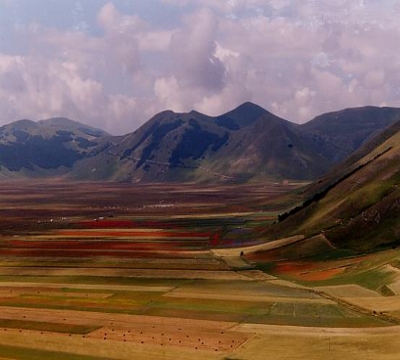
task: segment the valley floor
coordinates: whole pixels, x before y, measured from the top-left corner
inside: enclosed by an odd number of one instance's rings
[[[35,184],[3,184],[0,198],[2,217],[0,244],[0,360],[51,359],[85,360],[104,359],[225,359],[247,360],[271,358],[276,359],[382,359],[396,359],[400,351],[400,336],[399,249],[357,257],[309,262],[305,260],[281,261],[269,270],[261,271],[259,263],[252,262],[247,250],[266,246],[255,242],[252,234],[276,217],[272,208],[277,206],[277,198],[289,190],[283,185],[259,185],[241,189],[230,187],[199,189],[192,185],[177,187],[153,186],[133,188],[127,185],[39,183]],[[266,247],[288,245],[300,239],[286,239]],[[262,204],[264,196],[269,198],[273,205]]]

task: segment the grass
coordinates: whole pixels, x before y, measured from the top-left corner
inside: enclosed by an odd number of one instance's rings
[[[384,183],[378,182],[376,183],[371,183],[365,186],[358,191],[353,192],[347,199],[348,206],[360,210],[358,211],[363,211],[369,207],[373,205],[388,194],[392,189],[392,183]]]
[[[397,260],[393,260],[391,263],[392,266],[399,269],[400,271],[400,259],[395,259]]]
[[[359,285],[368,289],[379,292],[383,285],[387,285],[391,283],[393,279],[393,274],[376,269],[369,270],[357,272],[345,272],[327,279],[312,281],[307,281],[288,275],[284,275],[283,277],[300,284],[305,285],[310,287],[317,286],[330,286],[341,285],[354,284]]]
[[[264,315],[272,304],[267,302],[260,302],[260,303],[248,301],[231,301],[207,299],[200,299],[202,300],[183,298],[169,298],[167,299],[163,298],[162,301],[154,301],[146,305],[150,309],[169,309],[208,313],[215,314],[223,314],[227,315],[232,314],[234,315],[241,314],[245,316],[250,315]]]
[[[13,284],[13,282],[40,283],[59,284],[57,283],[72,284],[81,284],[88,285],[92,284],[101,285],[112,285],[135,286],[150,286],[154,287],[163,286],[170,287],[181,286],[192,282],[192,280],[182,279],[145,278],[132,278],[113,277],[91,276],[35,276],[23,275],[19,276],[9,275],[2,275],[0,278],[0,282]]]
[[[167,316],[172,313],[177,317],[189,317],[212,320],[222,317],[227,321],[236,321],[240,315],[241,320],[248,316],[264,316],[271,304],[265,301],[239,300],[224,300],[212,299],[200,299],[188,297],[164,297],[162,292],[122,291],[113,291],[113,295],[107,298],[83,297],[68,296],[63,289],[55,296],[44,291],[43,294],[34,289],[27,288],[21,295],[10,298],[5,298],[0,301],[0,305],[33,308],[44,308],[112,313],[160,315]],[[236,291],[245,294],[247,288],[257,295],[260,291],[270,295],[279,295],[289,296],[293,291],[293,296],[297,294],[296,290],[288,290],[268,284],[263,285],[255,283],[240,290],[239,282],[234,283],[220,282],[221,290],[214,289],[216,293],[220,293]],[[203,282],[192,282],[191,289],[201,290],[203,286],[214,292],[213,280]]]
[[[339,285],[356,284],[371,290],[377,291],[385,295],[381,290],[384,286],[392,283],[396,275],[392,272],[385,270],[387,264],[397,265],[400,261],[400,249],[395,249],[386,249],[382,251],[356,255],[350,250],[334,250],[330,252],[303,259],[301,261],[279,262],[270,261],[265,263],[256,263],[255,268],[297,283],[308,286],[330,286]],[[317,274],[331,269],[343,269],[343,271],[327,278],[321,278],[317,280],[306,280],[302,274]],[[288,266],[290,270],[279,270],[280,265]]]
[[[384,285],[379,288],[379,292],[384,296],[394,296],[397,294],[393,292],[387,285]]]
[[[269,310],[268,314],[261,316],[248,318],[247,321],[251,323],[262,324],[299,326],[314,327],[355,327],[388,326],[388,323],[368,316],[359,314],[340,305],[332,304],[304,303],[295,302],[295,298],[292,303],[275,303]]]
[[[254,264],[253,267],[254,270],[258,270],[264,272],[268,274],[271,274],[276,266],[276,263],[272,261],[268,261],[270,262],[266,262],[258,263]]]
[[[96,297],[76,297],[75,293],[87,294],[82,290],[74,290],[73,284],[67,288],[60,289],[58,295],[54,289],[49,294],[42,284],[39,292],[37,288],[26,288],[17,296],[10,298],[3,298],[0,303],[3,306],[67,310],[90,312],[156,316],[238,322],[246,321],[255,323],[270,324],[314,326],[342,326],[348,320],[348,326],[382,326],[380,322],[364,316],[360,319],[356,318],[353,312],[343,314],[337,307],[327,306],[318,303],[318,296],[305,290],[285,287],[272,284],[268,282],[242,281],[195,280],[177,285],[173,291],[178,291],[179,297],[163,296],[166,292],[127,291],[125,290],[111,291],[112,295],[106,298]],[[229,294],[244,295],[243,299],[218,299],[218,294]],[[41,330],[46,330],[46,324],[26,323],[25,326],[36,326]],[[197,292],[210,297],[199,299],[190,295]],[[302,298],[310,303],[301,303]],[[108,286],[104,286],[104,292]],[[14,327],[21,325],[17,323]],[[284,301],[280,302],[281,297]],[[315,298],[316,302],[312,303]]]
[[[181,287],[178,289],[188,293],[193,292],[199,292],[205,294],[224,294],[247,295],[265,296],[295,298],[314,298],[315,296],[304,290],[280,286],[268,282],[252,281],[209,281],[199,280],[185,286]]]
[[[368,271],[352,275],[346,278],[346,281],[360,285],[368,289],[378,291],[383,284],[389,284],[392,282],[393,276],[392,274],[388,273],[378,270],[370,270]]]
[[[320,261],[325,261],[336,260],[355,256],[356,254],[353,250],[347,249],[333,249],[335,250],[328,251],[324,253],[311,256],[306,260],[319,262]]]
[[[42,331],[46,331],[60,333],[77,334],[84,335],[96,330],[100,328],[99,326],[91,326],[77,325],[61,323],[44,322],[32,321],[18,320],[8,319],[0,319],[0,328],[18,329],[29,330]]]
[[[397,333],[380,335],[362,335],[356,336],[352,335],[348,336],[339,334],[321,333],[317,335],[306,335],[303,329],[297,332],[289,333],[282,333],[278,332],[273,334],[257,335],[249,342],[235,352],[233,358],[247,360],[262,360],[270,358],[276,360],[283,360],[320,359],[339,360],[343,359],[360,360],[390,360],[397,359],[400,351],[400,346]]]
[[[93,305],[89,307],[74,305],[67,306],[59,304],[34,304],[27,302],[28,303],[20,302],[15,302],[13,303],[3,303],[0,305],[4,306],[20,308],[20,307],[32,309],[40,309],[63,310],[70,310],[77,311],[98,313],[111,314],[139,315],[142,314],[137,309],[127,308],[123,308],[119,309],[114,307],[104,306],[98,306],[100,305],[95,306]]]
[[[50,351],[37,349],[33,349],[21,347],[10,346],[4,345],[0,345],[0,356],[8,358],[15,360],[72,360],[111,360],[110,358],[106,358],[95,356],[80,355],[76,354],[61,352]]]

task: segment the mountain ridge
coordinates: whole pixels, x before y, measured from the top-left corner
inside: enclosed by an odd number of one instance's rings
[[[400,237],[400,121],[398,121],[371,140],[337,167],[332,169],[321,179],[309,186],[304,195],[306,199],[303,204],[280,216],[280,222],[269,228],[267,236],[277,237],[298,234],[304,234],[309,237],[321,234],[338,248],[347,248],[358,251],[367,251],[384,246],[398,246]]]
[[[368,139],[400,118],[400,108],[389,108],[367,107],[346,109],[321,115],[302,125],[296,124],[275,115],[255,104],[247,102],[219,116],[208,116],[195,111],[187,113],[178,113],[168,110],[159,113],[133,132],[119,136],[113,136],[101,130],[64,118],[53,118],[34,122],[30,120],[20,120],[0,128],[0,166],[14,172],[22,170],[33,173],[36,166],[42,169],[45,177],[47,169],[52,169],[52,173],[64,176],[68,179],[124,181],[132,182],[179,181],[216,181],[281,180],[285,179],[310,180],[320,177],[336,164],[355,151]],[[37,156],[30,156],[32,152],[41,153]],[[51,146],[57,148],[54,156]],[[18,154],[23,154],[23,160],[18,158]],[[50,164],[46,164],[46,159],[51,159]],[[18,166],[12,165],[13,160]]]
[[[64,118],[55,118],[36,122],[25,119],[0,127],[0,166],[7,169],[2,173],[7,173],[7,170],[13,172],[21,172],[21,176],[35,176],[39,174],[46,176],[46,170],[49,170],[48,176],[51,176],[55,169],[60,169],[59,174],[66,173],[76,162],[89,154],[92,148],[98,145],[97,139],[109,136],[109,134],[101,130]]]

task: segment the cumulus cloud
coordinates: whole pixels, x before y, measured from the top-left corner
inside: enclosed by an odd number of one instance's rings
[[[193,108],[195,104],[204,98],[213,94],[223,91],[225,84],[225,67],[223,62],[216,55],[216,34],[218,27],[218,22],[214,13],[207,9],[202,9],[197,12],[184,18],[184,26],[176,30],[172,35],[167,57],[170,65],[167,71],[170,76],[156,79],[154,89],[159,101],[167,107],[177,108],[179,110],[189,110]]]
[[[30,40],[31,48],[24,56],[0,54],[0,105],[2,109],[2,122],[4,123],[22,118],[40,119],[56,116],[65,116],[101,127],[113,133],[123,133],[133,130],[158,110],[143,94],[151,84],[145,82],[146,72],[142,65],[141,47],[151,52],[163,51],[169,41],[168,32],[158,32],[161,36],[156,41],[152,29],[146,29],[146,23],[134,16],[124,16],[109,2],[99,12],[97,20],[104,32],[103,37],[94,37],[78,31],[63,31],[34,24],[18,30]]]
[[[185,20],[185,25],[183,29],[176,31],[172,38],[170,53],[174,64],[174,72],[181,82],[192,86],[205,88],[210,91],[217,91],[222,89],[224,80],[224,67],[221,61],[215,56],[216,42],[216,32],[218,25],[216,17],[210,10],[202,9],[197,13],[187,17]]]
[[[113,133],[131,132],[157,112],[167,108],[177,111],[197,110],[213,115],[228,111],[242,102],[250,100],[292,121],[303,122],[323,112],[351,106],[380,105],[400,106],[400,45],[398,38],[400,27],[396,14],[400,10],[396,1],[384,0],[379,2],[354,0],[322,1],[307,0],[296,2],[284,0],[232,0],[222,1],[200,0],[158,0],[153,7],[160,4],[176,12],[176,20],[163,24],[153,21],[143,13],[136,13],[114,1],[105,1],[92,16],[96,22],[91,24],[97,31],[88,31],[89,20],[80,15],[86,26],[68,29],[54,27],[43,22],[17,23],[6,31],[11,35],[0,43],[0,106],[2,110],[2,123],[24,118],[39,119],[54,116],[66,116],[104,128]],[[12,4],[2,10],[13,9]]]
[[[107,29],[113,28],[118,25],[121,15],[117,10],[113,4],[114,3],[107,3],[107,4],[103,6],[97,16],[97,20],[99,24],[103,27]]]

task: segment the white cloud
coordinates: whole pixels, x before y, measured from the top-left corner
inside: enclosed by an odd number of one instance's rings
[[[218,20],[210,10],[203,9],[198,12],[187,17],[183,28],[176,31],[172,37],[170,51],[170,55],[174,65],[173,70],[180,82],[190,87],[195,87],[201,90],[206,89],[210,91],[217,91],[222,89],[224,80],[224,67],[222,62],[215,56],[216,44],[216,33],[218,26]]]
[[[117,1],[104,2],[97,15],[93,14],[99,28],[97,34],[73,30],[67,31],[48,26],[44,23],[21,24],[9,31],[7,47],[0,47],[0,104],[3,123],[25,117],[37,119],[53,116],[66,116],[102,127],[112,132],[119,133],[132,131],[155,113],[168,108],[178,111],[196,110],[215,115],[229,110],[244,101],[251,100],[287,119],[303,122],[322,112],[353,106],[386,104],[400,107],[399,85],[400,81],[400,44],[398,40],[400,25],[396,16],[400,9],[395,1],[385,0],[379,2],[352,0],[325,1],[251,0],[220,1],[208,0],[162,0],[163,5],[175,9],[177,15],[175,23],[161,24],[151,22],[144,14],[126,13]]]
[[[175,77],[171,77],[167,78],[160,78],[155,81],[154,90],[159,102],[167,109],[173,109],[176,111],[185,111],[184,107],[181,102],[183,99],[181,95],[180,88],[178,81]]]
[[[150,31],[141,35],[139,39],[138,38],[139,44],[139,49],[144,52],[148,51],[153,52],[166,52],[170,46],[172,35],[172,31]]]
[[[106,29],[110,29],[115,28],[119,24],[121,17],[121,15],[117,10],[113,3],[109,2],[101,8],[100,12],[98,13],[97,20],[100,26],[101,26]]]

